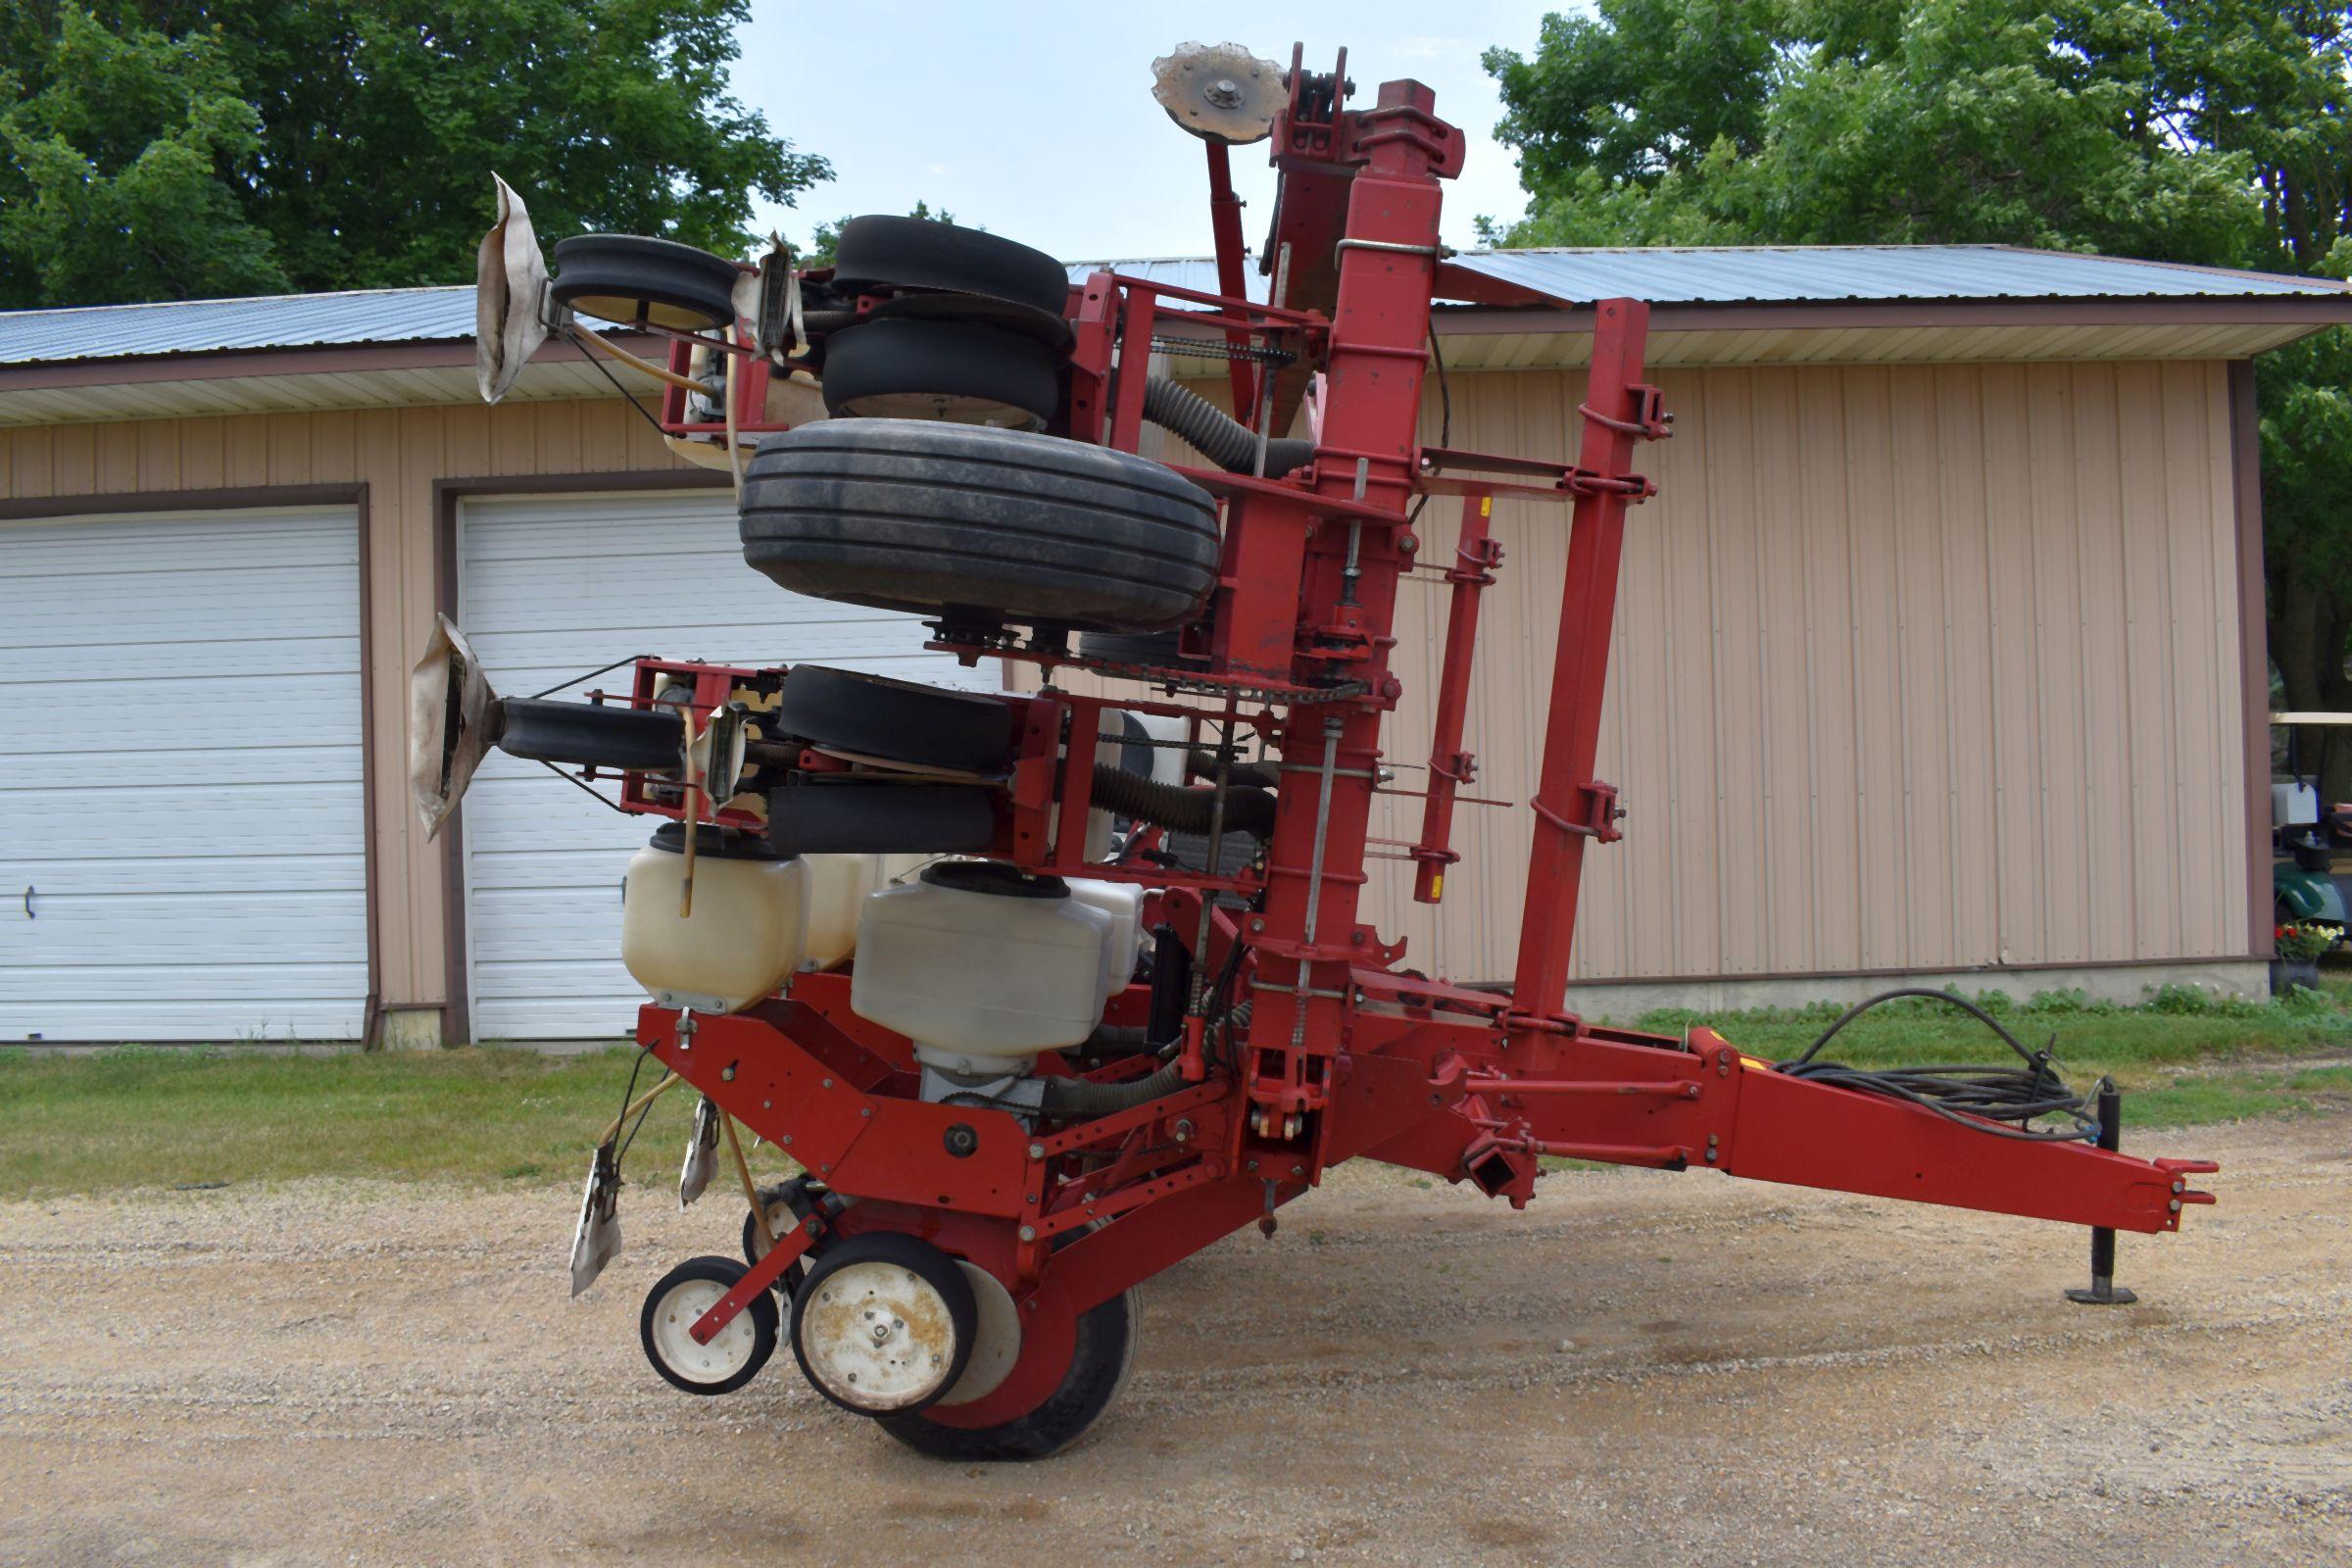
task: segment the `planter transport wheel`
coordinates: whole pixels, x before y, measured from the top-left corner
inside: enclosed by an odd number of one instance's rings
[[[817,1259],[793,1298],[791,1330],[795,1353],[810,1384],[829,1400],[855,1413],[869,1415],[911,1412],[934,1402],[956,1385],[972,1355],[980,1320],[975,1294],[958,1261],[913,1236],[880,1232],[849,1239]]]
[[[821,747],[924,766],[986,774],[1003,770],[1013,747],[1014,709],[995,697],[804,663],[788,673],[771,721],[776,728]]]
[[[685,331],[704,331],[731,323],[736,317],[731,293],[742,274],[733,263],[694,247],[659,238],[592,233],[564,240],[554,248],[559,272],[551,284],[552,298],[581,315],[625,325],[650,324]]]
[[[707,1345],[696,1343],[690,1327],[746,1275],[747,1264],[720,1256],[698,1256],[680,1264],[657,1282],[647,1297],[640,1317],[641,1342],[650,1362],[666,1381],[685,1392],[710,1396],[743,1387],[762,1368],[777,1345],[780,1315],[773,1295],[761,1292]]]
[[[972,294],[1018,303],[1060,315],[1069,289],[1068,269],[1049,255],[994,234],[923,219],[879,215],[854,218],[842,226],[836,243],[835,283],[844,289],[907,287]]]
[[[881,319],[835,331],[828,339],[820,385],[828,412],[838,417],[872,416],[923,419],[1031,429],[1051,418],[1061,402],[1057,356],[1040,343],[988,326],[959,321]]]
[[[785,588],[819,598],[966,620],[1044,622],[1117,630],[1152,630],[1179,624],[1197,615],[1215,582],[1219,549],[1214,499],[1163,466],[1131,454],[1044,435],[917,419],[822,420],[763,439],[747,471],[740,523],[746,562]]]
[[[1025,1401],[1012,1396],[1028,1370],[1017,1363],[999,1393],[956,1405],[941,1404],[924,1413],[886,1416],[880,1424],[895,1438],[928,1457],[969,1462],[1042,1460],[1069,1446],[1087,1433],[1115,1399],[1131,1371],[1140,1328],[1139,1293],[1131,1290],[1099,1304],[1075,1319],[1064,1371],[1022,1408],[1007,1408]],[[1032,1329],[1022,1354],[1054,1352]]]

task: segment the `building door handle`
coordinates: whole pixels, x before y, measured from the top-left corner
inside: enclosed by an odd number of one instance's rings
[[[32,903],[36,890],[32,885],[28,885],[25,889],[23,896],[23,905],[25,917],[29,919],[36,917],[33,909]]]

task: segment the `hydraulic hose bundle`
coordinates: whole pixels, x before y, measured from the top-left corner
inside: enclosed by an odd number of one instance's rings
[[[2051,1051],[2031,1052],[1984,1008],[1952,993],[1922,988],[1898,988],[1874,996],[1843,1012],[1799,1057],[1775,1064],[1775,1072],[1909,1101],[1959,1124],[1998,1136],[2037,1142],[2094,1141],[2100,1132],[2091,1095],[2074,1092],[2064,1083]],[[2024,1066],[1941,1065],[1869,1070],[1816,1059],[1832,1039],[1861,1015],[1886,1003],[1905,998],[1929,999],[1956,1006],[1985,1025],[2015,1053]],[[2038,1129],[2030,1125],[2038,1118],[2058,1118],[2062,1127]]]

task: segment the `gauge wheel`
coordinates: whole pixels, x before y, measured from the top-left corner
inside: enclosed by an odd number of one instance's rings
[[[1014,741],[1014,707],[993,696],[804,663],[788,672],[770,721],[774,728],[825,748],[922,766],[984,774],[1001,772],[1008,763]]]
[[[835,282],[844,289],[906,287],[972,294],[1017,303],[1060,315],[1067,299],[1069,270],[1052,256],[998,235],[925,219],[875,215],[853,218],[843,224],[836,242]]]
[[[834,417],[897,417],[1033,430],[1052,418],[1061,402],[1058,357],[1041,343],[990,326],[963,321],[884,318],[838,330],[827,338],[820,385],[827,410]]]
[[[781,1316],[773,1295],[761,1292],[707,1345],[697,1344],[690,1332],[692,1325],[749,1273],[746,1263],[718,1256],[698,1256],[678,1265],[652,1287],[640,1314],[641,1343],[649,1361],[665,1381],[691,1395],[715,1396],[742,1388],[761,1369],[776,1348]]]
[[[1180,625],[1197,615],[1215,584],[1219,548],[1214,498],[1164,466],[1132,454],[1042,434],[908,419],[828,419],[763,439],[747,471],[739,525],[747,563],[786,589],[821,598],[972,623],[1021,622],[1117,630],[1152,630]]]
[[[554,300],[579,314],[623,325],[649,324],[684,331],[707,331],[734,321],[733,290],[743,273],[734,264],[710,253],[673,241],[631,235],[588,234],[560,241],[554,251],[558,271],[550,286]]]
[[[829,1250],[812,1264],[792,1300],[791,1330],[794,1351],[810,1385],[828,1400],[854,1413],[871,1416],[913,1412],[933,1403],[956,1387],[970,1360],[979,1329],[979,1308],[973,1288],[957,1260],[918,1238],[894,1232],[856,1236]]]
[[[1025,1410],[1006,1410],[1004,1400],[972,1400],[971,1409],[985,1424],[969,1424],[960,1406],[936,1407],[929,1412],[887,1416],[879,1422],[892,1437],[929,1457],[961,1462],[1030,1461],[1051,1457],[1080,1440],[1112,1405],[1132,1371],[1141,1323],[1139,1293],[1132,1289],[1088,1310],[1075,1319],[1066,1368],[1046,1393]],[[1023,1354],[1049,1337],[1031,1335],[1023,1348]]]

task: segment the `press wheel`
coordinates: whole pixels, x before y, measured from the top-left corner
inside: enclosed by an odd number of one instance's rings
[[[879,1424],[900,1442],[931,1457],[965,1462],[1025,1461],[1051,1457],[1081,1439],[1112,1405],[1131,1372],[1140,1329],[1140,1300],[1132,1289],[1075,1317],[1066,1335],[1038,1332],[1038,1325],[1027,1325],[1020,1360],[999,1390],[966,1405],[937,1405],[923,1412],[883,1417]]]

